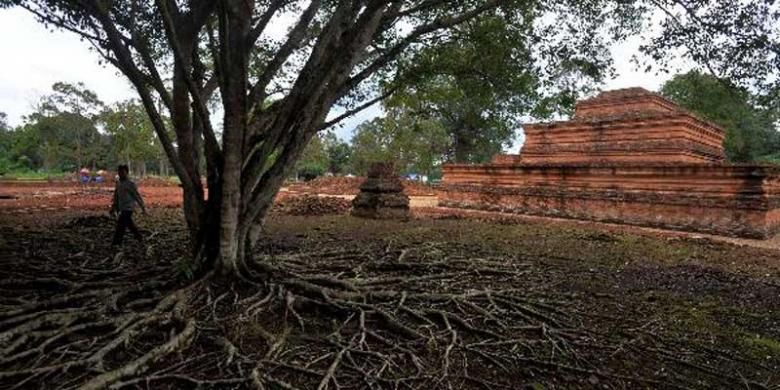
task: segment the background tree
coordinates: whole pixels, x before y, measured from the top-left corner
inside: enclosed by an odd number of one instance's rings
[[[323,138],[324,147],[328,157],[328,172],[334,175],[344,175],[352,172],[351,163],[353,152],[353,148],[348,142],[341,140],[334,132],[331,131],[324,133]]]
[[[363,123],[355,129],[352,140],[354,152],[353,157],[353,168],[356,174],[365,176],[371,164],[375,162],[392,161],[403,174],[423,174],[429,177],[436,177],[438,171],[450,144],[449,134],[438,121],[413,116],[402,110],[392,110],[383,118],[379,118]]]
[[[160,151],[152,125],[143,107],[135,100],[119,102],[104,110],[101,116],[105,131],[112,137],[114,153],[120,161],[125,162],[131,169],[135,168],[140,175],[146,175],[147,161],[155,161],[159,156]]]
[[[295,173],[297,178],[300,178],[307,181],[319,176],[323,176],[328,169],[329,163],[328,154],[325,145],[321,136],[315,136],[307,145],[300,158],[296,163]]]
[[[21,129],[13,132],[15,146],[11,152],[12,158],[20,161],[30,169],[42,168],[49,172],[63,170],[74,171],[81,167],[88,166],[92,168],[105,165],[108,154],[104,147],[106,141],[97,128],[97,111],[103,106],[94,93],[85,88],[82,84],[54,83],[52,93],[41,98],[34,111],[25,118],[25,123]]]
[[[127,163],[135,173],[142,175],[149,169],[166,176],[167,163],[166,158],[145,111],[138,101],[133,100],[117,103],[108,107],[103,106],[96,94],[86,89],[83,83],[71,84],[58,82],[54,84],[54,93],[42,97],[32,112],[26,116],[24,124],[15,129],[10,129],[4,121],[0,125],[0,174],[11,174],[42,170],[48,173],[73,172],[83,166],[95,169],[112,169],[120,162]]]
[[[12,165],[11,156],[14,138],[12,130],[8,125],[7,120],[7,114],[3,112],[0,112],[0,175],[5,174],[12,169]]]
[[[738,162],[745,162],[761,160],[771,154],[780,151],[780,135],[777,128],[777,116],[775,111],[757,106],[758,97],[751,93],[747,89],[738,87],[724,80],[696,71],[692,71],[687,73],[676,75],[662,86],[661,93],[687,109],[722,126],[726,131],[726,138],[724,144],[729,161]]]
[[[775,109],[780,107],[780,39],[780,5],[775,1],[713,1],[691,0],[655,0],[648,3],[643,12],[647,14],[658,10],[663,22],[659,34],[648,36],[641,49],[646,55],[646,69],[668,70],[670,62],[681,53],[712,75],[744,87],[756,94],[761,105]],[[652,23],[651,19],[643,18],[638,28],[645,29]]]
[[[351,165],[352,161],[352,148],[350,144],[338,138],[333,131],[328,131],[315,135],[307,146],[296,164],[296,175],[305,180],[310,180],[315,177],[329,173],[333,175],[342,175],[352,171]]]
[[[513,142],[522,117],[546,118],[554,114],[564,114],[570,110],[579,95],[591,91],[610,71],[609,53],[604,47],[593,42],[593,37],[575,34],[567,35],[568,42],[564,44],[555,40],[540,39],[538,34],[543,33],[549,37],[556,36],[544,26],[540,31],[537,19],[526,18],[519,21],[511,20],[501,14],[487,13],[454,28],[440,43],[404,57],[398,78],[385,88],[395,89],[392,97],[385,102],[386,109],[404,111],[403,115],[388,116],[388,120],[410,116],[439,123],[448,133],[450,140],[444,158],[453,162],[485,162]],[[568,50],[567,45],[576,44],[581,50]],[[583,31],[594,31],[596,26],[584,27]],[[598,17],[583,23],[596,23]]]
[[[37,111],[29,119],[36,121],[45,128],[44,134],[50,135],[43,140],[52,149],[65,148],[72,157],[77,167],[89,165],[94,168],[97,162],[95,156],[100,152],[99,145],[100,135],[96,129],[97,116],[103,105],[94,92],[86,88],[83,83],[72,84],[61,82],[55,82],[52,87],[53,93],[42,98]],[[61,132],[57,138],[57,132]]]

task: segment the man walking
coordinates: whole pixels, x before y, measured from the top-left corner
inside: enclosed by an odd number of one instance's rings
[[[116,185],[111,208],[111,215],[115,216],[118,211],[119,215],[117,221],[115,233],[112,242],[112,248],[122,244],[123,237],[127,228],[129,228],[131,232],[139,242],[143,242],[143,238],[137,227],[133,222],[132,217],[134,206],[137,203],[146,215],[146,209],[142,198],[138,192],[136,184],[128,178],[129,169],[127,165],[118,165],[118,172],[119,179]]]

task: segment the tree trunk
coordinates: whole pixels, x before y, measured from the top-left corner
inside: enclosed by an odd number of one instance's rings
[[[241,224],[242,186],[242,176],[244,153],[244,139],[247,128],[247,111],[248,107],[247,94],[248,57],[244,47],[250,27],[251,4],[238,0],[222,2],[220,13],[220,35],[224,43],[220,51],[220,58],[223,72],[222,96],[224,112],[223,151],[224,158],[221,181],[220,236],[218,272],[225,274],[237,274],[243,261],[243,249],[241,244],[246,234],[245,224]]]

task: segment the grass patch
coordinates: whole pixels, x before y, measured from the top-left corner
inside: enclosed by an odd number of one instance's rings
[[[749,352],[756,358],[770,358],[780,356],[780,340],[771,337],[767,337],[759,335],[746,335],[742,338],[744,343],[748,348]]]

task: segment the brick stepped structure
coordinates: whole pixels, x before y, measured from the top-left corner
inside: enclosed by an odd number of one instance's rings
[[[725,160],[723,148],[724,130],[685,111],[661,96],[640,88],[632,88],[602,93],[594,98],[576,104],[574,117],[571,121],[542,124],[531,124],[524,126],[526,142],[523,148],[523,162],[535,163],[650,162],[717,162]]]
[[[352,216],[375,219],[407,219],[410,213],[409,198],[403,191],[403,185],[392,163],[373,163],[369,168],[366,180],[360,187],[360,191],[352,202]]]
[[[765,238],[775,233],[780,226],[780,167],[725,164],[722,143],[724,136],[723,130],[686,112],[660,96],[639,88],[604,92],[596,97],[579,103],[572,121],[525,126],[526,142],[520,155],[499,155],[490,164],[476,165],[449,164],[444,166],[444,178],[438,194],[440,205],[444,206],[631,224],[745,237]]]

